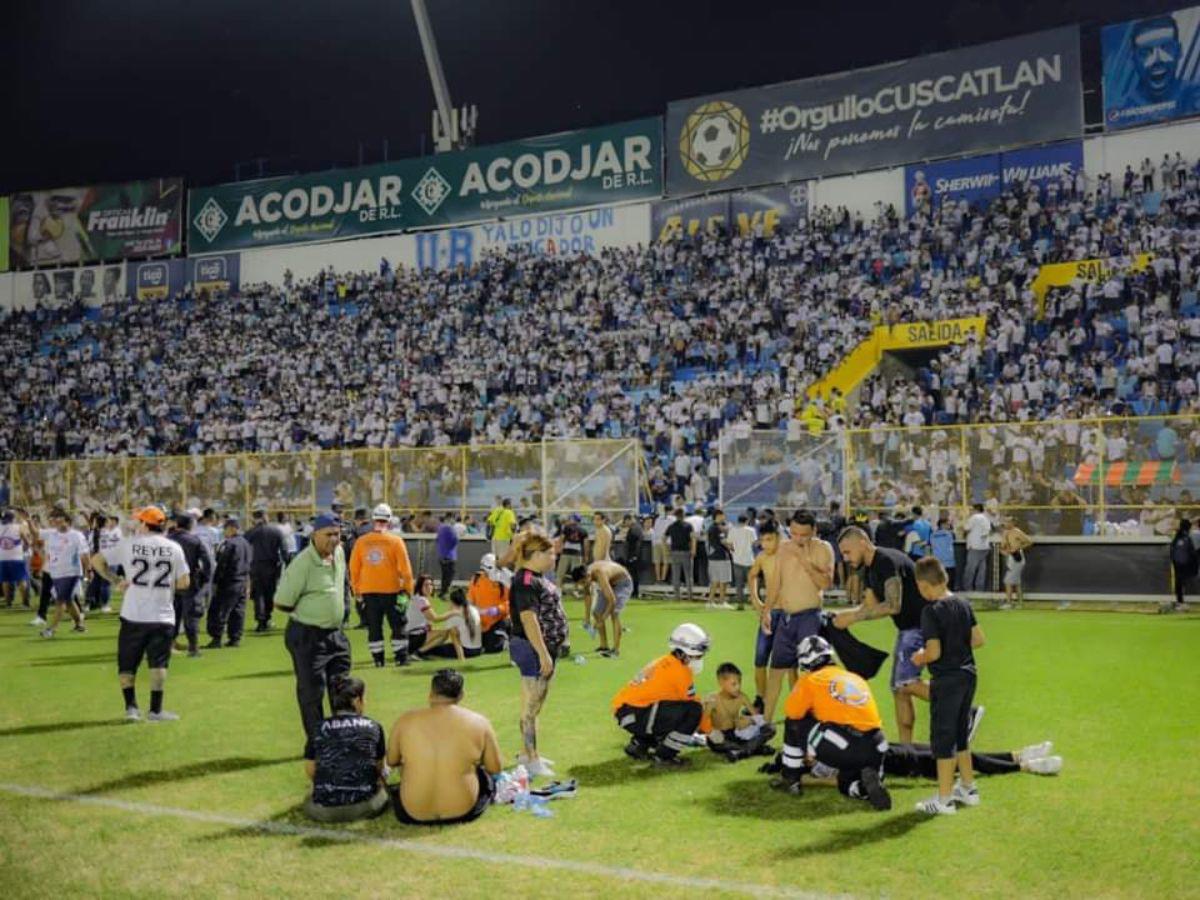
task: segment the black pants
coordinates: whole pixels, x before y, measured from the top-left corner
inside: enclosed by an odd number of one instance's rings
[[[99,610],[109,604],[111,596],[111,584],[105,579],[94,574],[88,585],[86,596],[88,610],[93,611]]]
[[[760,728],[758,734],[748,740],[744,740],[737,737],[733,729],[721,732],[723,740],[718,743],[713,741],[709,735],[708,747],[713,751],[724,756],[734,758],[744,758],[757,754],[774,738],[776,731],[773,725],[768,724]]]
[[[254,607],[256,621],[260,624],[269,623],[274,609],[274,604],[273,600],[280,575],[279,567],[273,565],[269,566],[260,564],[251,568],[251,595]]]
[[[364,614],[368,635],[368,646],[373,658],[377,662],[383,662],[385,646],[384,641],[383,624],[386,617],[390,629],[393,656],[398,662],[407,660],[408,643],[405,635],[406,615],[397,605],[397,594],[363,594]]]
[[[176,638],[181,633],[186,635],[189,649],[195,650],[198,642],[199,626],[204,613],[202,600],[195,594],[191,593],[184,594],[176,593],[174,597],[174,604],[176,620],[175,631]]]
[[[1195,575],[1194,568],[1190,566],[1173,563],[1173,570],[1176,602],[1180,604],[1184,604],[1184,595],[1189,583]]]
[[[289,620],[285,633],[285,645],[292,659],[296,682],[296,696],[306,737],[309,741],[318,730],[324,718],[324,696],[337,676],[350,674],[351,666],[350,644],[346,635],[339,629],[325,629]]]
[[[484,633],[481,638],[481,645],[484,653],[490,654],[503,652],[508,647],[509,636],[503,624],[498,624],[490,630]]]
[[[890,745],[884,756],[883,766],[885,774],[903,777],[919,777],[932,779],[937,777],[936,760],[929,744]],[[1017,773],[1021,771],[1020,765],[1009,751],[972,752],[972,763],[976,774],[988,775]]]
[[[43,619],[47,618],[52,600],[53,585],[52,580],[47,572],[42,572],[41,577],[40,596],[38,612],[38,616]]]
[[[881,771],[888,744],[881,730],[862,732],[848,726],[820,722],[810,715],[800,719],[786,719],[782,757],[784,777],[799,778],[805,766],[804,758],[810,752],[818,761],[838,770],[838,790],[848,796],[850,785],[858,780],[863,769],[871,768]]]
[[[246,596],[246,587],[244,582],[225,587],[214,587],[213,599],[207,614],[207,633],[213,640],[220,641],[228,628],[228,638],[231,643],[240,641],[244,631]]]
[[[624,705],[617,710],[616,717],[618,724],[632,735],[634,741],[654,750],[659,758],[672,758],[688,745],[702,718],[702,705],[697,701],[661,701],[647,707],[635,707]]]
[[[632,596],[637,598],[640,594],[640,576],[639,571],[640,563],[640,559],[636,558],[630,558],[625,560],[623,564],[629,573],[633,584],[633,591]]]
[[[973,672],[962,670],[951,674],[935,675],[930,682],[930,742],[932,751],[936,758],[950,759],[958,752],[967,750],[971,707],[976,689],[976,676]]]
[[[440,593],[442,597],[448,597],[449,591],[455,576],[456,564],[456,560],[446,559],[440,560],[441,582]]]

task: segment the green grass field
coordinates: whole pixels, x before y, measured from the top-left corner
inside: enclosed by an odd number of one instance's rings
[[[776,894],[879,896],[1196,896],[1198,819],[1194,753],[1200,694],[1200,617],[1033,611],[981,614],[990,644],[980,652],[980,698],[988,707],[977,745],[1000,750],[1052,738],[1067,764],[1059,778],[1019,775],[981,780],[984,804],[949,818],[927,821],[911,807],[932,790],[929,783],[893,780],[894,811],[879,814],[819,786],[797,799],[771,792],[753,761],[730,765],[705,750],[693,753],[689,770],[665,771],[630,762],[620,751],[626,740],[608,715],[608,701],[618,686],[663,649],[670,627],[689,618],[709,629],[714,645],[699,686],[710,691],[717,663],[730,658],[750,673],[754,621],[750,613],[710,612],[663,602],[634,602],[622,660],[600,660],[574,622],[576,648],[589,651],[586,665],[562,665],[542,720],[543,751],[581,785],[577,798],[555,802],[553,820],[498,807],[468,826],[440,829],[401,828],[390,815],[328,834],[286,832],[308,824],[298,810],[306,784],[299,755],[303,741],[282,633],[247,637],[242,648],[173,660],[166,705],[184,716],[179,723],[125,725],[115,674],[116,616],[94,618],[87,634],[38,639],[24,609],[0,614],[0,896],[17,897],[175,895],[487,897],[491,896],[654,896]],[[502,656],[467,662],[467,704],[492,718],[508,761],[517,751],[517,675]],[[368,682],[367,712],[388,727],[401,710],[424,702],[432,662],[400,670],[370,668],[364,631],[353,631],[355,670]],[[886,620],[858,628],[858,635],[890,650],[893,628]],[[889,729],[893,718],[884,669],[874,684]],[[13,785],[71,794],[62,800],[18,795]],[[489,860],[454,855],[457,847],[497,854]],[[918,709],[918,736],[927,730],[926,709]],[[667,877],[657,882],[617,870]]]

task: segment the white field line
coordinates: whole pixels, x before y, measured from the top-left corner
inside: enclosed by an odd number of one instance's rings
[[[563,871],[620,881],[662,885],[675,888],[736,893],[752,896],[798,898],[802,900],[831,900],[835,896],[797,890],[786,887],[648,871],[632,868],[579,861],[494,852],[473,848],[375,836],[358,832],[251,819],[225,814],[164,806],[105,797],[65,793],[41,786],[0,783],[0,793],[18,796],[115,809],[139,815],[180,819],[272,834],[372,845],[419,855],[471,860],[502,865],[515,865],[534,869]]]

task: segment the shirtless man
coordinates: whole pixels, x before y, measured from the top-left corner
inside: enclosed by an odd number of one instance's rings
[[[760,589],[760,577],[768,586],[772,583],[780,540],[778,525],[772,520],[766,520],[759,529],[759,541],[763,550],[754,559],[747,575],[750,600],[759,619],[754,657],[756,695],[754,703],[755,710],[761,714],[764,708],[767,689],[767,677],[773,634],[782,615],[774,605],[775,598],[768,595],[765,599]]]
[[[834,566],[834,552],[829,543],[816,537],[816,521],[813,515],[805,511],[796,511],[789,522],[790,541],[780,544],[774,569],[767,581],[768,603],[780,612],[778,624],[774,626],[764,714],[766,721],[771,723],[785,675],[795,670],[798,663],[798,646],[805,637],[816,636],[820,631],[823,591],[832,585]]]
[[[595,535],[592,541],[591,552],[593,563],[608,560],[610,553],[613,535],[611,529],[606,523],[606,514],[597,511],[592,518],[595,529]],[[585,627],[587,631],[591,632],[590,626],[594,615],[592,607],[592,596],[587,590],[583,590],[582,596]],[[602,645],[606,642],[601,638]]]
[[[578,585],[585,598],[585,603],[590,602],[594,626],[599,636],[598,655],[618,659],[622,634],[620,615],[633,593],[633,583],[631,575],[624,566],[606,559],[598,559],[588,566],[577,566],[569,574],[570,580]],[[606,620],[611,619],[613,630],[613,644],[610,650],[608,645]]]
[[[497,739],[489,720],[458,705],[463,696],[463,678],[456,670],[442,669],[433,675],[428,708],[413,710],[401,715],[393,727],[388,746],[387,759],[388,765],[402,773],[395,808],[397,819],[406,824],[452,824],[472,821],[482,815],[493,798],[495,788],[493,777],[503,769]]]

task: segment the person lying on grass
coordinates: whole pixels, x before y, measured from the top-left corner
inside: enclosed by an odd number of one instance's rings
[[[304,809],[308,817],[321,822],[347,822],[377,816],[386,809],[389,799],[383,783],[385,740],[382,725],[364,715],[365,683],[358,678],[343,676],[334,681],[331,692],[332,717],[324,719],[305,749],[305,769],[313,785],[311,795],[305,800]]]
[[[400,784],[394,788],[394,810],[398,821],[407,824],[452,824],[474,820],[485,812],[495,793],[494,776],[502,770],[502,763],[497,739],[491,723],[484,716],[459,706],[464,694],[463,676],[453,669],[440,669],[432,678],[427,708],[412,710],[401,715],[393,727],[387,756],[388,764],[400,773]]]

